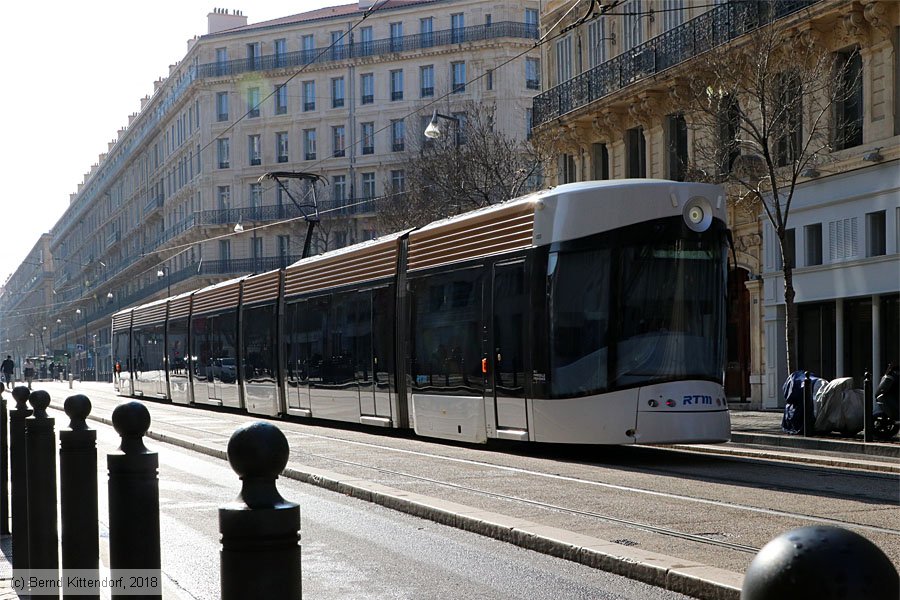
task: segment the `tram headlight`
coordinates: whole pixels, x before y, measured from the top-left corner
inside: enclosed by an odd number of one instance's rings
[[[685,205],[683,211],[683,217],[685,222],[690,229],[697,232],[702,232],[707,230],[711,226],[713,210],[709,200],[704,197],[697,196],[690,199]]]

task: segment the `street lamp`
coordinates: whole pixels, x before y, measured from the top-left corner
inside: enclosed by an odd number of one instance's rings
[[[167,297],[171,297],[171,285],[170,270],[167,265],[162,265],[158,268],[157,275],[158,279],[163,279],[161,278],[166,277],[167,281]]]
[[[430,139],[435,139],[439,138],[443,135],[439,128],[437,119],[440,118],[453,122],[459,127],[460,123],[460,119],[455,117],[443,115],[434,110],[431,121],[424,131],[424,136]],[[459,142],[458,135],[457,137],[457,145]]]
[[[32,339],[33,345],[33,356],[36,355],[36,341],[33,332],[30,332],[29,335]]]
[[[83,382],[85,379],[85,373],[87,366],[87,316],[86,311],[82,311],[79,307],[76,311],[76,315],[79,316],[84,315],[84,341],[83,345],[84,357],[84,363],[82,367],[82,374],[81,378]]]
[[[43,338],[44,334],[47,330],[47,326],[42,326],[42,329],[40,333],[41,341],[41,355],[47,354],[46,353],[46,349]]]

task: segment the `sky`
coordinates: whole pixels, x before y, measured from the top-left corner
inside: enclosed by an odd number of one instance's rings
[[[4,4],[0,44],[6,59],[2,68],[3,92],[0,96],[6,142],[0,146],[0,164],[3,168],[2,225],[0,229],[0,283],[6,282],[45,232],[49,232],[68,207],[69,198],[121,128],[127,125],[129,114],[139,111],[141,97],[152,94],[154,81],[168,74],[168,67],[186,56],[187,40],[207,33],[207,14],[220,7],[243,12],[251,24],[327,6],[350,4],[353,0],[238,0],[156,0],[147,4],[117,0],[82,0],[78,2],[41,2],[13,0]]]

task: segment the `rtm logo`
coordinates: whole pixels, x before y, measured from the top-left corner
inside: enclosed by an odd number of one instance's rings
[[[711,405],[713,402],[712,397],[707,395],[684,395],[683,398],[683,405]]]

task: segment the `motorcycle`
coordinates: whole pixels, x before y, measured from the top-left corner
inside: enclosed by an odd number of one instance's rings
[[[875,404],[873,412],[874,432],[875,437],[882,440],[891,440],[900,430],[900,370],[889,363],[886,373],[882,377],[876,391]]]

